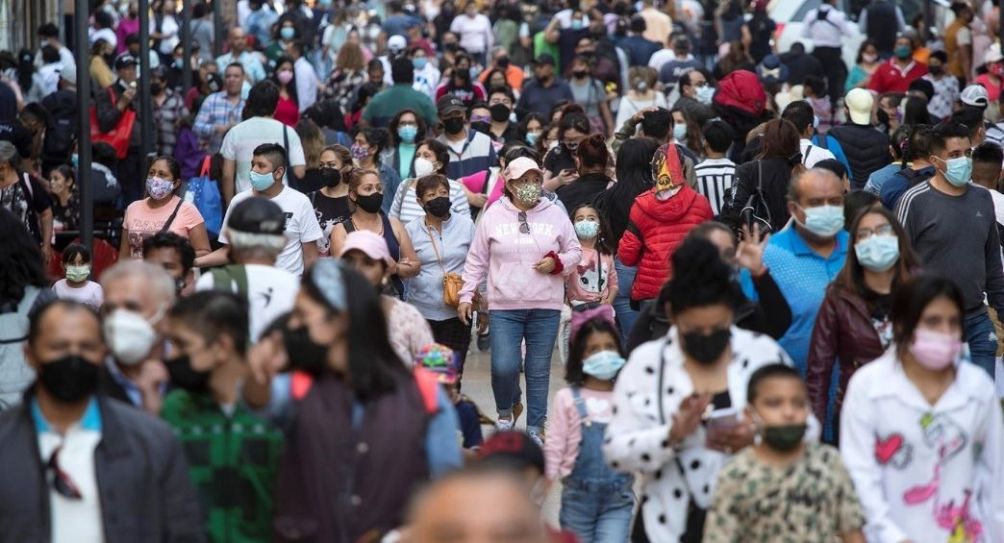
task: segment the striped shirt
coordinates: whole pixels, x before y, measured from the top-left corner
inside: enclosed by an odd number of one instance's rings
[[[712,211],[715,215],[719,214],[726,200],[726,191],[732,189],[735,177],[736,166],[734,162],[726,158],[708,159],[693,167],[697,181],[696,190],[707,198],[711,205]]]
[[[468,137],[458,142],[452,142],[446,138],[445,134],[440,135],[437,139],[448,147],[450,158],[447,168],[447,176],[451,179],[460,179],[488,169],[497,163],[497,158],[490,136],[468,128]]]
[[[418,204],[415,187],[417,179],[410,179],[402,182],[399,186],[390,209],[389,216],[397,218],[403,224],[408,224],[417,218],[425,215],[425,210]],[[450,186],[449,197],[451,201],[451,213],[470,217],[470,206],[463,188],[460,182],[450,180]]]

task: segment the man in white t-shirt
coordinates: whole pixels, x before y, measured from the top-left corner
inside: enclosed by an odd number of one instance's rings
[[[229,245],[228,226],[232,211],[241,201],[258,196],[267,198],[278,205],[285,215],[284,225],[285,243],[275,262],[275,267],[285,270],[299,277],[305,268],[311,265],[318,255],[316,242],[323,234],[312,205],[305,195],[283,184],[286,159],[282,145],[267,143],[254,148],[251,167],[251,188],[234,196],[229,205],[223,221],[223,226],[219,239],[222,244]],[[230,260],[228,246],[196,259],[196,267],[210,267],[228,264]]]
[[[279,89],[272,81],[263,81],[252,87],[244,106],[243,115],[246,119],[229,130],[222,141],[221,152],[224,159],[222,189],[224,199],[229,202],[235,193],[246,191],[250,188],[249,175],[251,168],[252,151],[264,143],[272,143],[283,147],[292,172],[298,177],[304,177],[306,164],[300,139],[295,130],[271,118],[279,101]],[[282,184],[286,183],[286,167],[283,168]]]
[[[796,100],[786,106],[782,114],[782,119],[790,121],[796,127],[800,134],[800,152],[802,156],[802,164],[808,169],[812,169],[819,161],[836,158],[832,152],[817,145],[813,145],[811,141],[815,131],[816,118],[812,106],[806,100]]]
[[[263,330],[277,318],[292,309],[300,282],[297,276],[285,270],[275,267],[276,259],[286,246],[285,225],[285,212],[273,201],[263,197],[250,197],[242,200],[233,207],[227,225],[227,230],[232,259],[236,264],[221,268],[215,268],[202,275],[196,285],[196,290],[226,290],[247,298],[249,321],[249,338],[257,342]]]

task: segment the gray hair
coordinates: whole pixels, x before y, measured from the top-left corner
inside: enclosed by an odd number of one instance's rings
[[[801,195],[801,186],[804,180],[812,176],[817,176],[827,178],[838,185],[842,185],[843,182],[833,171],[823,168],[814,168],[805,170],[792,178],[788,187],[787,200],[793,202],[798,203]]]
[[[0,164],[7,164],[17,169],[20,157],[16,147],[10,142],[5,140],[0,142]]]
[[[245,254],[252,252],[257,252],[269,258],[276,259],[285,247],[287,240],[285,235],[281,235],[241,232],[232,228],[227,228],[227,237],[233,251],[239,252]]]
[[[102,273],[101,280],[101,286],[107,292],[111,284],[122,279],[138,276],[145,280],[149,290],[167,306],[174,304],[176,293],[176,285],[174,280],[161,266],[141,260],[129,259],[119,262]]]

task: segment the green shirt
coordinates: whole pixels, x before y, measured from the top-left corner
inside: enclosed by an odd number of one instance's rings
[[[736,455],[720,472],[712,503],[705,523],[703,543],[831,543],[839,540],[839,536],[861,529],[864,524],[864,515],[851,479],[836,449],[827,445],[813,443],[807,445],[802,457],[788,467],[768,466],[757,460],[751,446]]]
[[[425,121],[427,125],[434,125],[438,120],[438,113],[429,96],[416,90],[409,84],[396,84],[376,94],[367,105],[363,112],[363,119],[377,127],[387,127],[395,115],[405,109],[410,109],[418,113]]]
[[[208,519],[208,534],[214,543],[246,543],[271,541],[272,529],[273,493],[282,444],[282,433],[274,426],[239,403],[228,417],[208,392],[195,393],[184,390],[173,390],[165,399],[161,415],[173,428],[185,451],[190,477],[198,492],[202,509]]]

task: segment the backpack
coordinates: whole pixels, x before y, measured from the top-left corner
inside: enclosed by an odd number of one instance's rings
[[[763,193],[762,182],[762,160],[756,160],[757,164],[758,178],[756,188],[751,192],[749,197],[739,212],[740,224],[747,225],[751,228],[756,224],[759,224],[761,235],[770,234],[773,230],[771,223],[771,214],[765,197]]]
[[[43,160],[62,163],[71,156],[76,137],[76,123],[74,118],[76,111],[75,105],[58,100],[46,101],[42,104],[48,107],[49,117],[43,139],[42,154]]]
[[[232,287],[235,283],[237,287],[235,294],[246,298],[249,291],[248,286],[248,280],[246,268],[242,265],[227,265],[227,266],[209,269],[213,279],[213,290],[227,292],[234,292]]]
[[[184,194],[184,200],[193,203],[203,217],[210,239],[215,239],[219,234],[222,227],[223,215],[223,208],[222,199],[219,188],[215,180],[211,179],[209,174],[211,157],[207,155],[203,160],[199,176],[191,178],[188,182]]]

